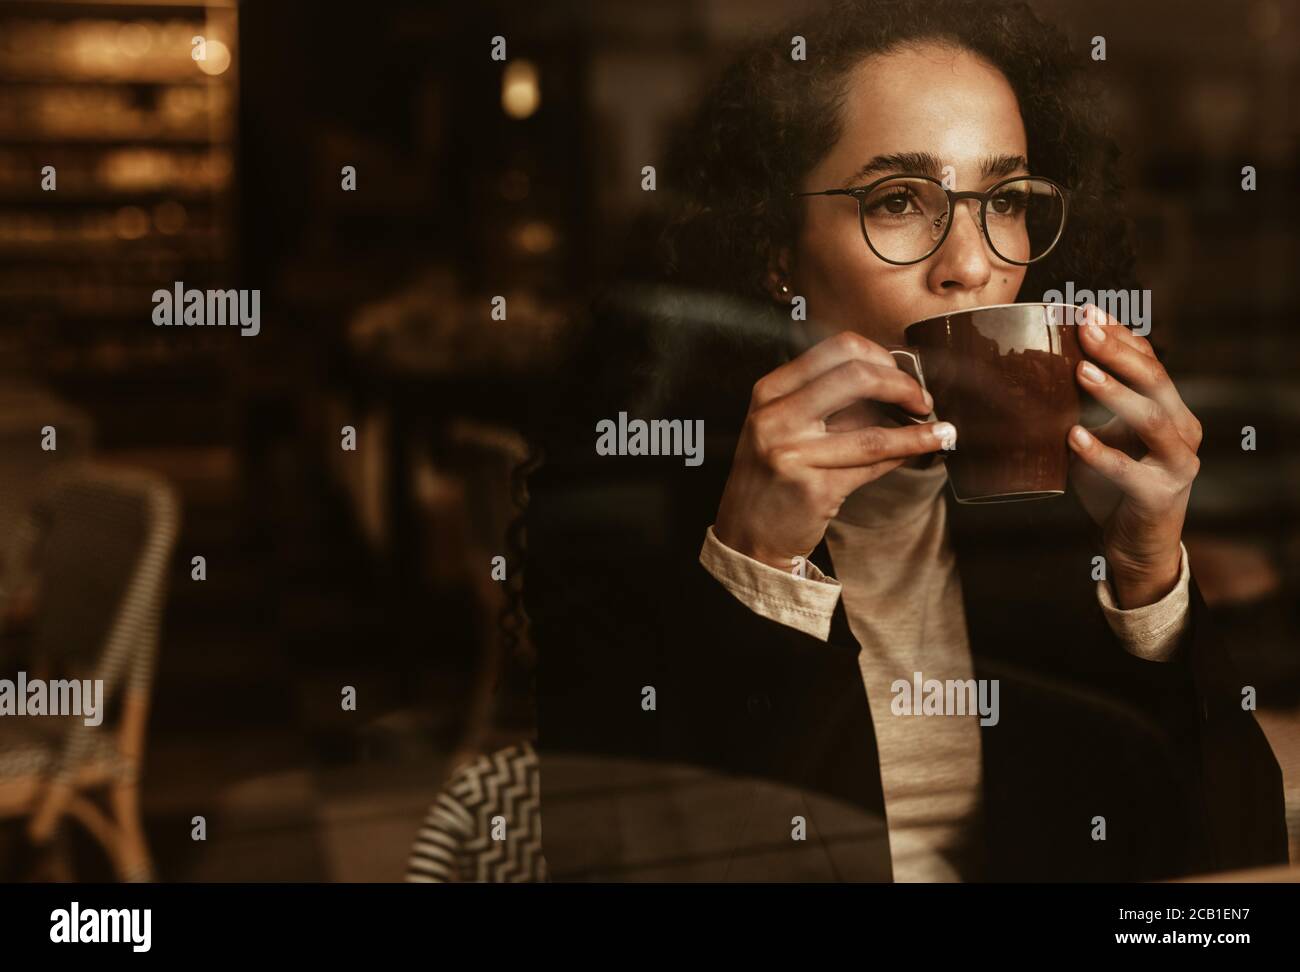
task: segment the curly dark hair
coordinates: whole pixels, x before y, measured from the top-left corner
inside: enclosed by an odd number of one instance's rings
[[[1082,68],[1093,62],[1024,3],[1005,0],[834,0],[816,14],[802,13],[792,24],[749,45],[721,75],[673,147],[664,184],[675,197],[660,243],[665,278],[686,286],[720,290],[775,306],[763,280],[776,251],[797,239],[804,202],[787,195],[839,140],[849,72],[866,57],[920,42],[937,41],[973,52],[1003,72],[1019,101],[1033,170],[1067,185],[1071,191],[1070,224],[1052,255],[1028,268],[1021,293],[1035,298],[1070,279],[1101,288],[1135,287],[1133,254],[1116,167],[1118,151],[1096,114],[1100,98],[1090,88]],[[792,59],[792,36],[806,39],[806,61]]]

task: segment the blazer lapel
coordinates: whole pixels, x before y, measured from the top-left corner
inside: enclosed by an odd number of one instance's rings
[[[862,768],[871,803],[879,810],[877,826],[863,829],[861,815],[855,816],[852,808],[810,793],[805,795],[805,811],[812,829],[822,836],[824,849],[832,868],[842,881],[881,881],[881,863],[885,871],[884,880],[893,880],[892,855],[890,851],[878,749],[869,700],[863,685],[861,697],[867,715],[863,721],[870,736],[866,747],[875,762]],[[837,600],[827,641],[838,650],[858,656],[863,649],[850,628],[842,596]],[[832,577],[836,574],[825,537],[809,557],[825,573]]]

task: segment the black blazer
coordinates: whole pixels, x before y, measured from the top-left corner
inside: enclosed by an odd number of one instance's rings
[[[618,875],[619,861],[591,862],[599,828],[622,835],[601,852],[635,861],[655,856],[635,842],[654,839],[654,827],[637,830],[569,798],[575,786],[567,763],[563,798],[553,792],[547,764],[578,754],[648,765],[691,766],[726,777],[777,783],[815,818],[818,798],[859,810],[882,828],[884,807],[872,719],[842,602],[827,643],[757,615],[741,604],[697,562],[725,480],[746,399],[714,411],[699,398],[675,413],[666,397],[638,396],[583,373],[587,393],[576,411],[552,411],[547,460],[532,480],[523,591],[539,659],[537,695],[544,851],[555,876]],[[1147,662],[1124,651],[1097,604],[1091,559],[1101,552],[1098,532],[1074,497],[1002,505],[961,506],[946,489],[950,536],[960,577],[976,678],[1000,680],[1000,719],[981,728],[983,815],[971,846],[951,863],[968,880],[1144,880],[1288,861],[1281,771],[1253,715],[1241,708],[1241,684],[1193,578],[1190,628],[1170,662]],[[679,458],[595,456],[595,419],[615,417],[632,399],[653,405],[650,418],[708,417],[704,466],[691,469]],[[678,829],[677,847],[695,847],[694,820],[667,790],[649,786],[639,791],[639,819]],[[878,836],[855,845],[851,867],[834,867],[834,875],[889,880],[889,843]],[[764,876],[798,878],[809,872],[777,862]],[[830,575],[836,574],[823,542],[811,559]],[[1105,818],[1106,840],[1093,840],[1095,817]],[[592,769],[591,792],[600,792],[604,770]],[[788,835],[790,815],[781,822],[764,833]],[[654,709],[643,706],[646,686],[654,686]]]

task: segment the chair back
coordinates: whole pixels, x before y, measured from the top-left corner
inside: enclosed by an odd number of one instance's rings
[[[142,471],[110,468],[84,461],[56,470],[45,494],[34,503],[33,514],[40,536],[36,565],[41,579],[40,596],[32,627],[33,655],[79,675],[103,680],[105,705],[123,688],[146,698],[151,687],[168,571],[179,524],[179,505],[173,489],[162,479]]]

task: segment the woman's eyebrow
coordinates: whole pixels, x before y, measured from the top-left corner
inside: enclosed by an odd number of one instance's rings
[[[878,155],[874,157],[857,170],[844,184],[844,189],[859,185],[870,175],[894,172],[902,172],[926,175],[936,178],[940,177],[942,166],[936,156],[927,152],[904,152]]]
[[[938,157],[928,152],[904,152],[877,155],[862,166],[844,183],[844,188],[850,188],[861,184],[873,175],[889,173],[907,173],[927,175],[933,178],[940,178],[943,167]],[[998,178],[1009,176],[1022,170],[1028,171],[1028,161],[1023,155],[1013,154],[987,155],[981,162],[981,173],[983,178]]]
[[[1003,154],[986,156],[981,162],[982,178],[1000,178],[1012,175],[1022,171],[1029,172],[1027,159],[1022,155]]]

